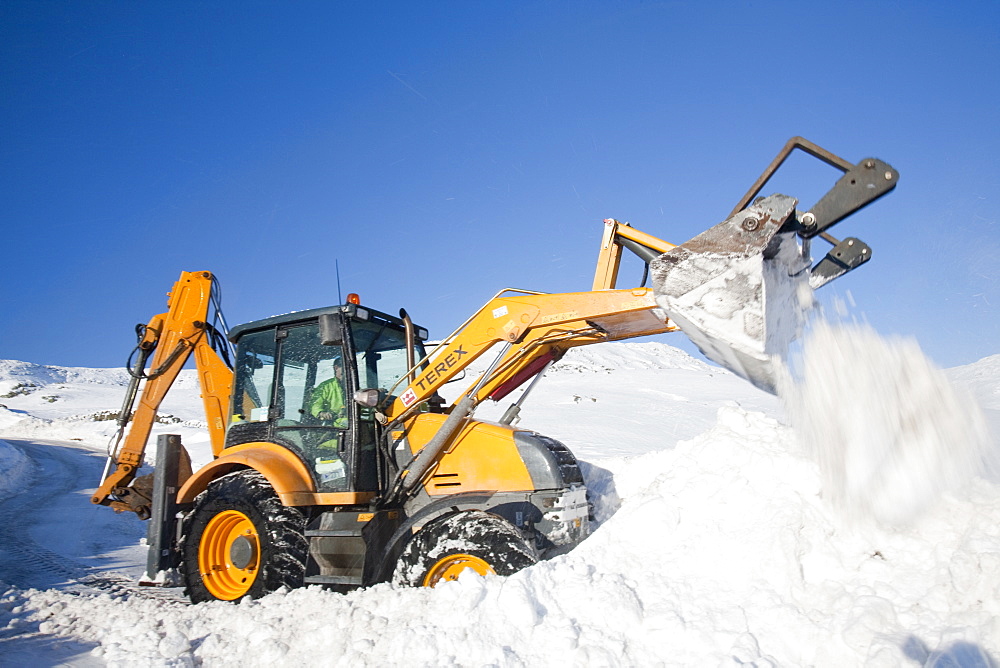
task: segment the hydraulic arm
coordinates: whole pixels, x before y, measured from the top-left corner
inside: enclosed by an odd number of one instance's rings
[[[572,347],[666,332],[675,330],[656,303],[651,288],[555,294],[536,293],[509,289],[501,291],[440,345],[409,385],[384,412],[387,421],[403,418],[415,406],[428,399],[472,362],[496,344],[502,344],[503,351],[488,376],[465,392],[477,402],[486,398],[500,400],[538,372],[547,362],[559,359],[565,351]]]
[[[225,419],[232,383],[231,367],[218,352],[212,346],[228,345],[220,339],[210,317],[213,306],[218,317],[217,301],[213,296],[214,278],[210,272],[183,272],[168,296],[168,311],[153,317],[146,325],[137,327],[140,337],[135,354],[136,360],[129,368],[131,382],[118,418],[119,429],[109,449],[109,459],[100,485],[91,500],[94,504],[109,505],[117,511],[130,510],[145,518],[149,516],[152,481],[144,476],[137,479],[136,474],[142,463],[147,441],[161,403],[192,353],[195,359],[213,452],[216,456],[222,450],[225,432]],[[144,371],[151,355],[150,372]],[[137,395],[139,399],[138,407],[132,410]],[[190,462],[185,468],[190,476]],[[140,396],[139,386],[145,380]]]
[[[487,371],[464,392],[450,409],[448,418],[430,441],[397,473],[389,500],[413,492],[421,483],[480,402],[486,399],[499,401],[526,381],[542,372],[572,347],[668,332],[676,330],[656,302],[651,288],[637,288],[628,290],[607,290],[576,293],[544,294],[507,289],[498,294],[438,346],[399,397],[393,398],[382,416],[382,421],[399,424],[410,418],[418,407],[481,355],[497,345],[499,351]],[[514,420],[518,408],[515,404],[505,417],[506,423]]]

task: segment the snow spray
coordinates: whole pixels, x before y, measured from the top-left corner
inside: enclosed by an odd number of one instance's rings
[[[946,492],[955,490],[975,475],[985,473],[991,440],[982,412],[972,395],[957,388],[926,358],[914,340],[883,338],[867,325],[835,325],[818,320],[804,340],[795,379],[786,378],[780,393],[792,424],[820,467],[824,497],[853,521],[871,518],[888,525],[905,525]]]

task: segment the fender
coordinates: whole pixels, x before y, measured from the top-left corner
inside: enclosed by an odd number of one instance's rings
[[[204,491],[212,481],[234,470],[245,468],[251,468],[264,475],[284,506],[360,505],[369,503],[376,496],[374,492],[318,492],[310,471],[300,458],[283,446],[266,442],[249,442],[224,449],[225,454],[197,471],[184,483],[178,492],[177,504],[192,504],[199,493]]]
[[[244,468],[252,468],[264,475],[284,505],[295,505],[295,497],[304,493],[311,496],[317,492],[309,471],[301,460],[287,449],[276,444],[264,442],[251,442],[225,449],[223,455],[198,470],[184,483],[178,492],[177,503],[182,504],[194,502],[196,496],[206,489],[212,481],[234,470]]]

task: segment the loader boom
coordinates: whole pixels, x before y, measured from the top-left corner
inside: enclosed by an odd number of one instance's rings
[[[825,230],[896,187],[898,173],[888,164],[870,157],[855,165],[798,136],[791,138],[730,214],[729,218],[679,247],[614,219],[606,219],[591,292],[550,294],[508,289],[501,291],[443,342],[406,377],[411,383],[384,410],[385,422],[402,419],[496,343],[508,344],[487,374],[460,396],[470,396],[475,404],[486,398],[499,400],[571,347],[680,330],[679,323],[672,322],[664,305],[676,308],[676,298],[717,278],[713,270],[727,282],[732,277],[725,272],[735,260],[761,260],[792,276],[806,277],[814,289],[869,260],[871,250],[857,239],[836,240]],[[795,198],[776,195],[750,203],[789,156],[797,148],[846,173],[810,211],[799,214]],[[630,250],[654,270],[654,289],[616,290],[623,249]],[[808,240],[819,235],[836,247],[822,260],[810,269]],[[754,285],[755,293],[745,295],[749,301],[763,300],[763,286]],[[740,374],[743,369],[710,353],[712,358]],[[761,312],[746,317],[765,319],[764,305],[756,305]],[[722,287],[742,299],[738,289],[727,283]],[[792,248],[797,237],[807,241],[802,248]],[[697,307],[710,311],[714,304],[702,302]],[[669,283],[663,278],[674,269]],[[708,342],[703,335],[695,343]]]
[[[647,265],[655,258],[676,246],[614,219],[604,219],[605,225],[592,290],[607,290],[616,288],[623,248],[630,250],[644,260]]]
[[[810,301],[803,295],[868,261],[871,249],[857,239],[836,240],[825,230],[895,188],[899,173],[885,163],[870,157],[855,165],[802,138],[794,137],[787,143],[726,220],[681,245],[671,244],[616,220],[607,218],[591,292],[556,294],[501,291],[448,338],[404,378],[413,381],[396,397],[386,397],[382,422],[401,423],[443,386],[494,345],[504,344],[488,370],[457,398],[438,434],[396,474],[393,495],[412,493],[429,473],[481,400],[499,400],[559,359],[571,347],[681,330],[710,358],[768,392],[776,392],[777,366],[799,329]],[[799,214],[795,198],[775,194],[751,202],[792,151],[798,148],[846,173],[810,211]],[[653,277],[654,289],[615,290],[623,248],[639,256]],[[809,240],[818,235],[836,247],[822,260],[811,268]]]
[[[488,377],[468,388],[464,394],[472,397],[476,403],[486,399],[500,400],[536,373],[545,361],[559,359],[571,347],[674,331],[655,301],[653,291],[647,287],[637,289],[550,294],[507,289],[497,294],[439,346],[424,362],[423,369],[384,413],[387,421],[403,418],[497,343],[504,344],[503,351]]]

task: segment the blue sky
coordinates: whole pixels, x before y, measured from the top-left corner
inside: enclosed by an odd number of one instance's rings
[[[393,313],[403,306],[435,336],[444,336],[502,287],[560,292],[589,290],[604,218],[614,217],[677,244],[721,220],[790,136],[801,135],[852,161],[876,155],[901,172],[896,191],[833,230],[837,236],[858,236],[874,248],[873,262],[821,291],[827,301],[850,294],[855,314],[887,335],[914,336],[937,363],[950,367],[1000,352],[1000,129],[1000,2],[815,3],[527,2],[170,2],[6,2],[0,4],[0,181],[4,272],[0,292],[0,357],[50,364],[94,367],[122,365],[134,342],[133,325],[164,309],[166,292],[182,270],[212,270],[220,277],[229,324],[338,302],[334,260],[339,261],[343,291],[359,292],[366,304]],[[772,188],[812,205],[837,178],[837,172],[799,153]],[[641,265],[626,264],[623,283],[639,284]]]

